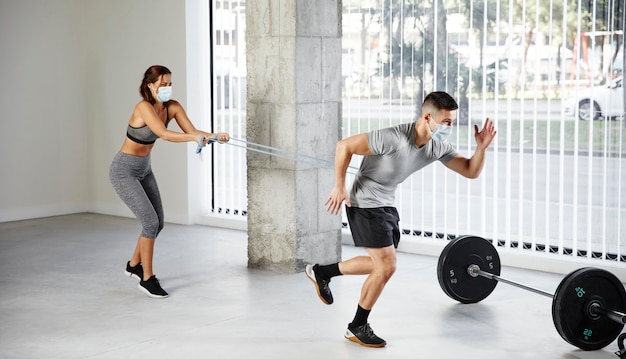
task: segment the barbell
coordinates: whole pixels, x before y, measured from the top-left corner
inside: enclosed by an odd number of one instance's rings
[[[552,298],[552,318],[557,331],[565,341],[583,350],[599,350],[614,341],[620,334],[626,323],[626,291],[620,280],[613,274],[603,269],[588,267],[578,269],[565,276],[558,286],[554,294],[500,277],[501,265],[499,256],[494,246],[488,241],[478,236],[460,236],[450,241],[443,250],[438,260],[437,273],[440,286],[449,297],[464,304],[479,302],[491,294],[495,288],[497,283],[501,282],[545,296]]]

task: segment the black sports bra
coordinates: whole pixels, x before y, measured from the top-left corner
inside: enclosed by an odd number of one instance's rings
[[[127,130],[127,137],[133,141],[137,143],[146,145],[155,143],[158,136],[146,125],[137,128],[133,127],[129,123]],[[166,110],[166,120],[165,127],[167,128],[170,121],[168,107],[167,105]]]

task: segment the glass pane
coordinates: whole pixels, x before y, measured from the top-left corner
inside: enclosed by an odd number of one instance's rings
[[[486,116],[493,120],[499,132],[488,153],[486,165],[479,179],[468,181],[437,163],[411,176],[397,191],[397,205],[407,240],[435,240],[469,233],[492,239],[502,246],[548,253],[626,261],[626,204],[626,131],[623,87],[624,5],[623,0],[594,0],[581,2],[524,0],[516,1],[490,0],[344,0],[342,52],[343,113],[343,137],[416,120],[423,97],[433,90],[446,90],[458,100],[459,108],[451,142],[461,154],[470,157],[475,149],[474,124],[481,128]],[[245,141],[245,1],[212,1],[213,126]],[[213,193],[209,200],[214,212],[241,215],[246,212],[245,150],[224,145],[215,151]],[[351,164],[358,167],[358,157]]]

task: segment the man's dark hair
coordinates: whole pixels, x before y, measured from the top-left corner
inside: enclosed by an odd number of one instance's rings
[[[431,106],[438,110],[446,110],[450,111],[458,109],[458,105],[455,99],[447,93],[442,91],[436,91],[428,94],[424,100],[422,107],[423,108],[426,106]]]

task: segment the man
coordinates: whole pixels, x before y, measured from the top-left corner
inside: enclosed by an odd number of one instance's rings
[[[484,164],[486,151],[496,134],[493,124],[487,117],[481,132],[475,124],[474,131],[477,148],[470,159],[458,154],[446,139],[450,135],[458,107],[455,99],[445,92],[433,92],[426,97],[421,108],[421,115],[415,122],[351,136],[338,142],[335,157],[335,186],[325,202],[327,211],[335,215],[340,213],[341,205],[345,200],[347,217],[356,246],[365,247],[367,255],[328,265],[307,265],[305,272],[315,285],[319,297],[326,304],[332,304],[333,299],[329,284],[332,277],[344,275],[368,274],[363,286],[355,317],[348,327],[345,334],[346,339],[368,347],[385,347],[386,341],[374,334],[368,322],[368,316],[386,284],[396,270],[396,250],[400,237],[398,225],[399,217],[394,205],[396,187],[410,175],[438,159],[448,168],[467,178],[478,178]],[[345,177],[352,155],[364,155],[358,174],[355,178],[349,197],[345,185]]]

